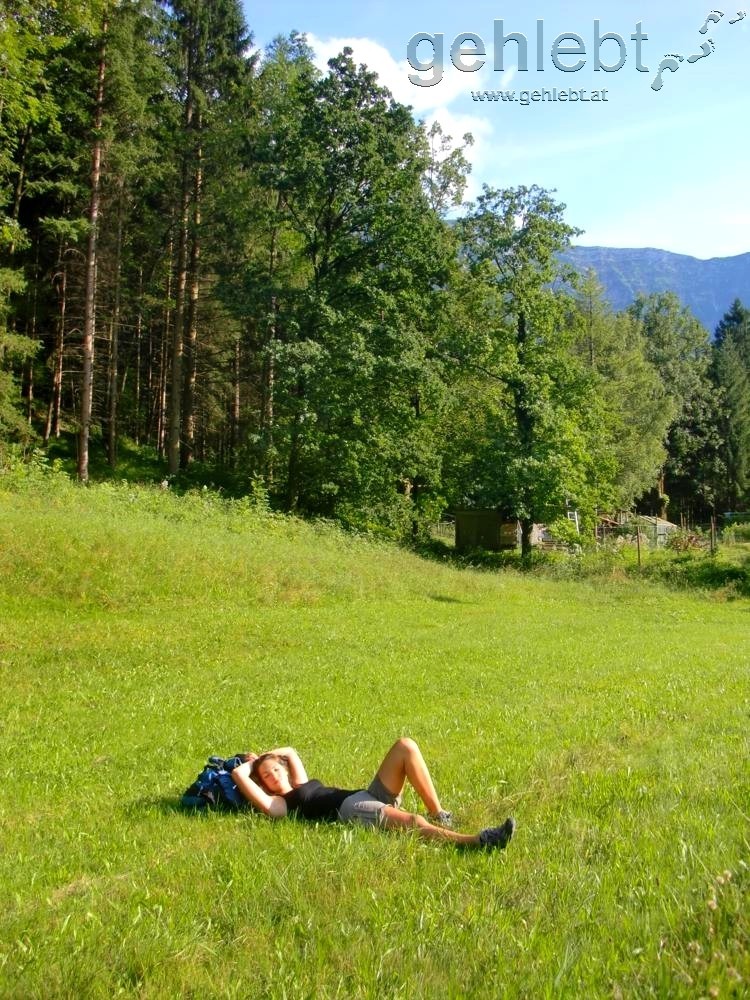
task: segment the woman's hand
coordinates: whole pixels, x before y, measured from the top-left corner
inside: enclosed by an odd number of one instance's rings
[[[296,750],[291,747],[282,747],[269,752],[286,758],[288,764],[289,778],[290,783],[294,789],[309,780],[303,764]]]

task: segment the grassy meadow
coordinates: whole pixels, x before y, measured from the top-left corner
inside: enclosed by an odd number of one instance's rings
[[[0,664],[3,686],[0,822],[0,995],[5,998],[90,997],[741,997],[750,992],[750,601],[719,594],[679,592],[612,574],[581,581],[455,568],[326,526],[271,516],[251,504],[114,484],[80,489],[59,476],[16,473],[0,478]],[[188,816],[176,802],[209,755],[293,743],[313,776],[352,788],[367,782],[394,737],[415,736],[430,763],[445,805],[467,831],[516,815],[518,834],[505,853],[463,852],[400,835],[337,825],[277,823],[249,813]]]

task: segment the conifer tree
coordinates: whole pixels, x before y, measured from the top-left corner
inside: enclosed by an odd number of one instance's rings
[[[646,344],[646,356],[659,373],[664,389],[673,402],[674,414],[667,436],[667,458],[658,477],[656,503],[659,516],[667,518],[670,500],[675,511],[681,508],[691,518],[712,508],[715,500],[714,489],[720,443],[716,430],[717,422],[716,397],[709,378],[710,344],[708,332],[673,293],[656,293],[649,296],[639,296],[628,312],[641,324]],[[691,495],[699,500],[697,509],[685,509]]]
[[[207,183],[221,183],[216,173],[207,177],[205,159],[208,146],[215,166],[220,162],[222,172],[232,168],[223,158],[219,137],[223,130],[223,116],[245,86],[252,65],[247,56],[249,38],[239,0],[176,0],[170,5],[175,26],[175,57],[182,113],[179,153],[181,164],[180,196],[176,212],[176,286],[169,411],[168,455],[169,472],[173,474],[193,460],[195,446],[195,410],[202,244],[204,224],[202,211]]]
[[[717,327],[712,365],[712,375],[723,404],[721,419],[721,431],[724,444],[723,456],[726,474],[719,495],[722,503],[730,510],[741,508],[746,503],[750,488],[750,310],[746,309],[739,300],[736,300]]]

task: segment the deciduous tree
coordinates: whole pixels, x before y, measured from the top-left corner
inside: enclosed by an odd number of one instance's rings
[[[577,231],[563,220],[564,206],[555,202],[550,193],[535,186],[503,190],[486,188],[473,209],[458,226],[473,284],[468,287],[479,300],[474,359],[466,359],[493,384],[492,408],[482,427],[482,460],[470,499],[475,502],[498,507],[521,522],[523,558],[530,556],[533,522],[560,517],[568,504],[589,509],[610,498],[614,464],[595,440],[602,421],[602,404],[593,374],[571,351],[572,335],[565,320],[567,300],[553,284],[564,275],[560,255]]]

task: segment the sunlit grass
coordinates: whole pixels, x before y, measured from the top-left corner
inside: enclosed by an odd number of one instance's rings
[[[555,997],[742,996],[750,983],[749,617],[750,603],[676,594],[649,584],[601,578],[590,583],[457,570],[322,526],[263,516],[248,505],[225,505],[210,494],[185,497],[113,485],[83,491],[52,479],[0,490],[0,657],[4,694],[0,873],[6,901],[0,921],[0,995],[12,997],[512,996]],[[209,754],[294,742],[314,775],[353,787],[367,780],[391,740],[404,732],[418,738],[461,828],[474,829],[514,812],[518,836],[503,855],[463,853],[376,831],[269,821],[252,815],[187,816],[174,803]]]

